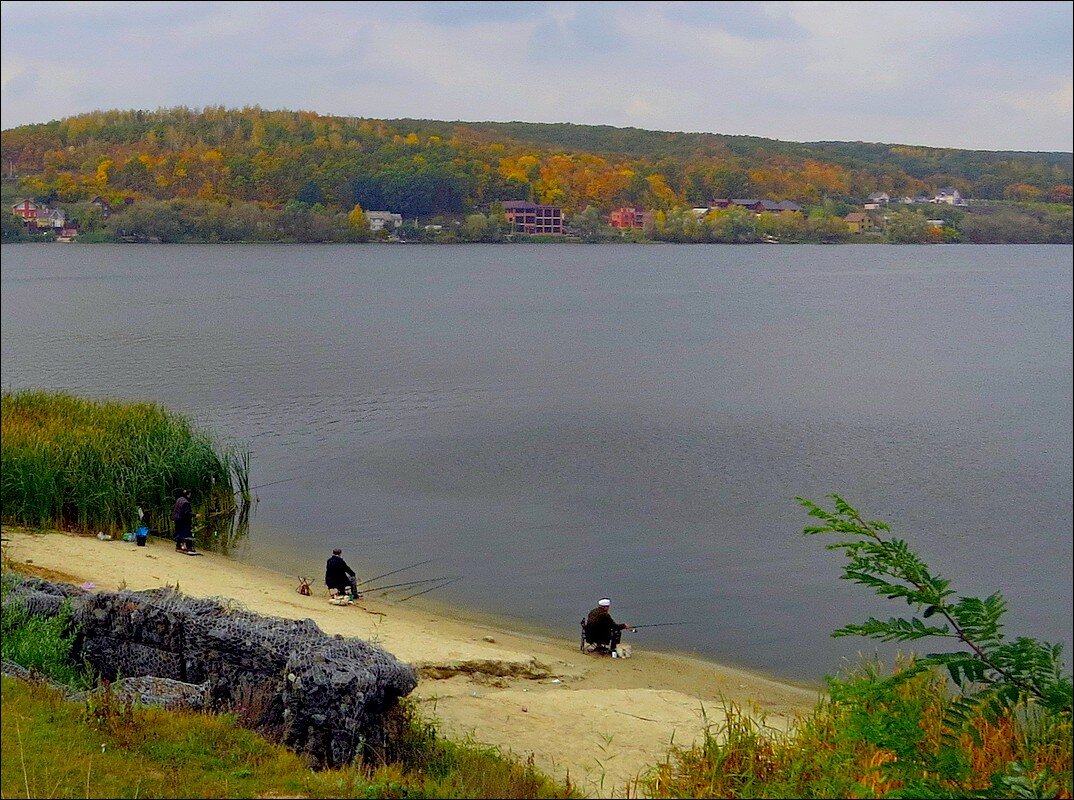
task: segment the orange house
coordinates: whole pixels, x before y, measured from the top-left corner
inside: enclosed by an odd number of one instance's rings
[[[649,213],[643,210],[631,207],[623,207],[611,212],[609,224],[613,227],[619,229],[640,229],[644,227],[649,217]]]

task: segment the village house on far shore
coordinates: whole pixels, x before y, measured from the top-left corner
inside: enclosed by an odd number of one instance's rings
[[[963,206],[968,205],[958,189],[951,187],[945,187],[936,192],[931,202],[938,204],[946,204],[956,206]]]
[[[651,213],[647,211],[632,207],[622,207],[610,213],[609,222],[610,226],[621,230],[642,229],[651,221]]]
[[[68,220],[66,212],[60,208],[52,208],[29,199],[25,199],[13,205],[11,211],[13,215],[21,218],[28,231],[32,233],[51,232],[61,241],[69,241],[79,234],[75,224]]]
[[[510,200],[502,202],[506,220],[509,224],[513,233],[560,235],[564,234],[563,215],[560,207],[552,205],[543,205],[521,200]]]
[[[399,229],[403,224],[403,220],[401,214],[388,211],[373,210],[364,212],[370,230],[375,232],[388,228],[391,230]]]
[[[876,227],[876,223],[872,216],[864,212],[850,212],[843,219],[851,233],[858,234],[873,231]]]

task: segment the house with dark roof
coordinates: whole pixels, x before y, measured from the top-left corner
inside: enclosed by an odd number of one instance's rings
[[[953,187],[945,187],[937,191],[930,202],[938,204],[945,204],[957,206],[962,206],[967,205],[964,199],[958,190]]]
[[[111,205],[99,195],[90,200],[90,204],[100,209],[102,219],[108,219],[112,213],[113,209]]]
[[[803,207],[798,204],[791,201],[777,201],[764,200],[759,201],[760,205],[759,213],[763,212],[774,213],[803,213]]]
[[[873,218],[869,215],[863,212],[850,212],[843,218],[851,233],[857,234],[867,232],[875,229],[876,224]]]
[[[66,212],[62,209],[52,209],[41,210],[33,222],[39,230],[44,229],[62,230],[67,224]]]

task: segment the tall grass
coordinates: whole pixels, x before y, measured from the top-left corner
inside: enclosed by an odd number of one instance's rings
[[[208,434],[194,428],[187,419],[153,404],[86,400],[64,393],[19,390],[2,394],[2,487],[0,493],[3,520],[14,524],[88,532],[101,530],[113,533],[132,530],[138,523],[137,508],[144,509],[152,532],[168,535],[175,488],[191,488],[195,506],[206,519],[235,514],[237,495],[249,492],[249,455],[216,446]],[[233,479],[241,486],[236,493]]]
[[[774,732],[734,707],[728,708],[725,721],[709,727],[702,741],[693,747],[672,750],[665,762],[652,770],[641,786],[651,797],[800,798],[931,797],[1072,797],[1071,716],[1038,708],[1013,710],[997,717],[978,712],[953,741],[945,727],[945,715],[955,699],[945,678],[937,671],[915,673],[904,681],[883,681],[880,667],[869,661],[845,677],[829,679],[830,695],[788,733]]]

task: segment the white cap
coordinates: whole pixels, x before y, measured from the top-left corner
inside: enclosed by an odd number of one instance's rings
[[[611,603],[610,599],[606,598],[603,598],[598,601],[598,606],[605,607],[609,607]]]

